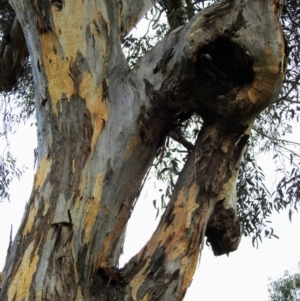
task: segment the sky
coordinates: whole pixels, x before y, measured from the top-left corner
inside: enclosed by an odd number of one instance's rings
[[[198,300],[211,301],[221,300],[240,301],[268,301],[267,285],[269,277],[276,278],[282,276],[285,270],[296,268],[300,258],[300,215],[294,215],[292,223],[289,222],[287,211],[273,216],[273,225],[280,239],[264,239],[257,250],[253,247],[249,238],[243,237],[238,250],[228,256],[215,257],[209,247],[205,246],[202,256],[190,287],[184,301],[194,301]],[[20,180],[15,180],[11,187],[11,198],[10,202],[5,201],[0,204],[0,269],[1,271],[5,261],[6,252],[9,240],[10,227],[13,223],[13,234],[16,233],[23,214],[25,205],[31,190],[34,170],[33,165],[33,150],[36,145],[35,128],[27,126],[21,126],[11,140],[11,149],[13,154],[18,157],[19,166],[24,165],[28,168]],[[123,255],[120,261],[120,267],[140,250],[150,237],[158,223],[155,210],[152,203],[153,199],[157,197],[155,194],[159,188],[150,183],[141,195],[128,225]]]

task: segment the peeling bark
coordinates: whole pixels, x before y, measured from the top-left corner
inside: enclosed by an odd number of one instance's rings
[[[280,90],[284,75],[284,41],[279,19],[280,2],[275,0],[249,1],[226,1],[213,6],[194,16],[188,24],[172,32],[138,62],[134,69],[130,70],[121,49],[120,40],[151,5],[152,1],[79,1],[51,2],[25,0],[23,4],[17,1],[12,1],[25,35],[32,62],[35,85],[38,132],[38,166],[28,207],[7,259],[2,278],[0,300],[182,300],[191,281],[206,234],[215,254],[220,255],[234,251],[238,247],[240,232],[236,213],[235,184],[243,149],[256,116],[271,103]],[[156,231],[143,249],[120,270],[117,266],[122,247],[127,222],[142,187],[143,179],[164,138],[169,132],[179,112],[197,112],[205,122],[180,176],[172,197]]]

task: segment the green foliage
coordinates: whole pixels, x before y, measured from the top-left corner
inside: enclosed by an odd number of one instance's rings
[[[271,281],[268,285],[269,299],[271,301],[300,301],[300,264],[299,262],[298,271],[299,272],[294,273],[288,272],[290,271],[285,271],[284,275],[280,278],[276,280]]]
[[[16,160],[10,150],[8,138],[9,134],[13,133],[21,122],[32,120],[35,112],[35,108],[32,73],[29,59],[27,59],[23,67],[20,79],[15,87],[10,92],[2,92],[0,95],[0,114],[2,121],[2,125],[0,129],[0,146],[3,150],[0,156],[0,200],[9,199],[9,185],[14,178],[18,178],[21,176],[22,172],[18,166]],[[9,0],[2,0],[0,4],[0,64],[7,43],[9,43],[11,26],[15,18],[15,14],[8,1]]]
[[[23,170],[18,167],[17,161],[10,149],[8,137],[15,132],[18,126],[26,122],[31,121],[31,124],[34,124],[35,104],[33,96],[33,83],[30,64],[27,62],[24,67],[22,77],[15,88],[11,92],[0,95],[0,118],[2,119],[2,123],[0,127],[0,147],[3,148],[2,155],[0,155],[0,202],[7,198],[9,201],[9,185],[14,178],[19,178],[22,174]],[[28,74],[24,74],[28,71]]]
[[[34,115],[35,111],[34,93],[33,82],[33,78],[31,68],[30,61],[28,58],[25,62],[21,75],[17,84],[11,91],[7,92],[1,92],[1,101],[2,103],[0,112],[4,115],[5,126],[12,127],[19,124],[22,121],[26,121]],[[10,32],[12,24],[15,18],[15,13],[10,5],[8,0],[1,0],[0,7],[0,64],[5,47],[8,42],[10,38]],[[20,108],[16,113],[12,112],[16,107]],[[8,112],[12,118],[7,117]],[[11,108],[10,113],[8,108]]]
[[[165,13],[163,9],[159,4],[155,4],[150,10],[140,23],[137,28],[139,30],[133,30],[133,32],[126,36],[123,40],[123,49],[130,67],[133,67],[137,60],[153,47],[154,45],[164,37],[169,29],[166,19]],[[142,27],[147,28],[142,37],[138,32]]]
[[[9,185],[14,178],[20,178],[22,171],[16,166],[16,162],[15,158],[13,158],[10,152],[6,151],[3,156],[0,156],[0,201],[7,199],[9,200]]]

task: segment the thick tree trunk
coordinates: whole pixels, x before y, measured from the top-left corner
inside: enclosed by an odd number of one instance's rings
[[[284,41],[279,19],[281,4],[276,0],[246,1],[226,1],[202,11],[185,26],[174,31],[142,58],[131,71],[127,65],[121,49],[120,40],[152,4],[151,0],[95,1],[37,1],[26,0],[21,2],[14,0],[13,4],[23,28],[31,58],[35,84],[38,131],[38,167],[26,213],[6,261],[0,296],[1,300],[182,300],[192,278],[202,248],[205,232],[216,256],[231,252],[238,247],[240,231],[236,213],[235,184],[240,160],[252,123],[259,112],[269,105],[280,90],[284,74]],[[143,179],[156,154],[162,140],[170,130],[174,116],[181,111],[195,111],[203,118],[204,124],[196,143],[179,178],[173,195],[157,229],[145,247],[121,270],[116,268],[122,247],[127,222],[142,187]]]

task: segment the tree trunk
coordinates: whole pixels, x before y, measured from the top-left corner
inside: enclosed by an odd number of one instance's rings
[[[0,300],[182,300],[191,281],[206,234],[216,256],[237,250],[241,234],[236,212],[235,184],[242,153],[255,117],[270,104],[281,88],[284,75],[285,58],[283,34],[279,20],[281,0],[244,0],[226,1],[210,7],[192,18],[188,24],[175,30],[142,58],[132,70],[128,67],[121,48],[121,39],[153,4],[153,0],[85,1],[11,0],[23,29],[31,59],[35,84],[38,137],[38,166],[30,199],[18,233],[7,257],[0,295]],[[121,269],[117,268],[127,222],[143,185],[143,180],[164,138],[170,130],[177,113],[182,112],[198,112],[203,120],[203,126],[196,143],[179,177],[172,197],[156,231],[144,248]]]

